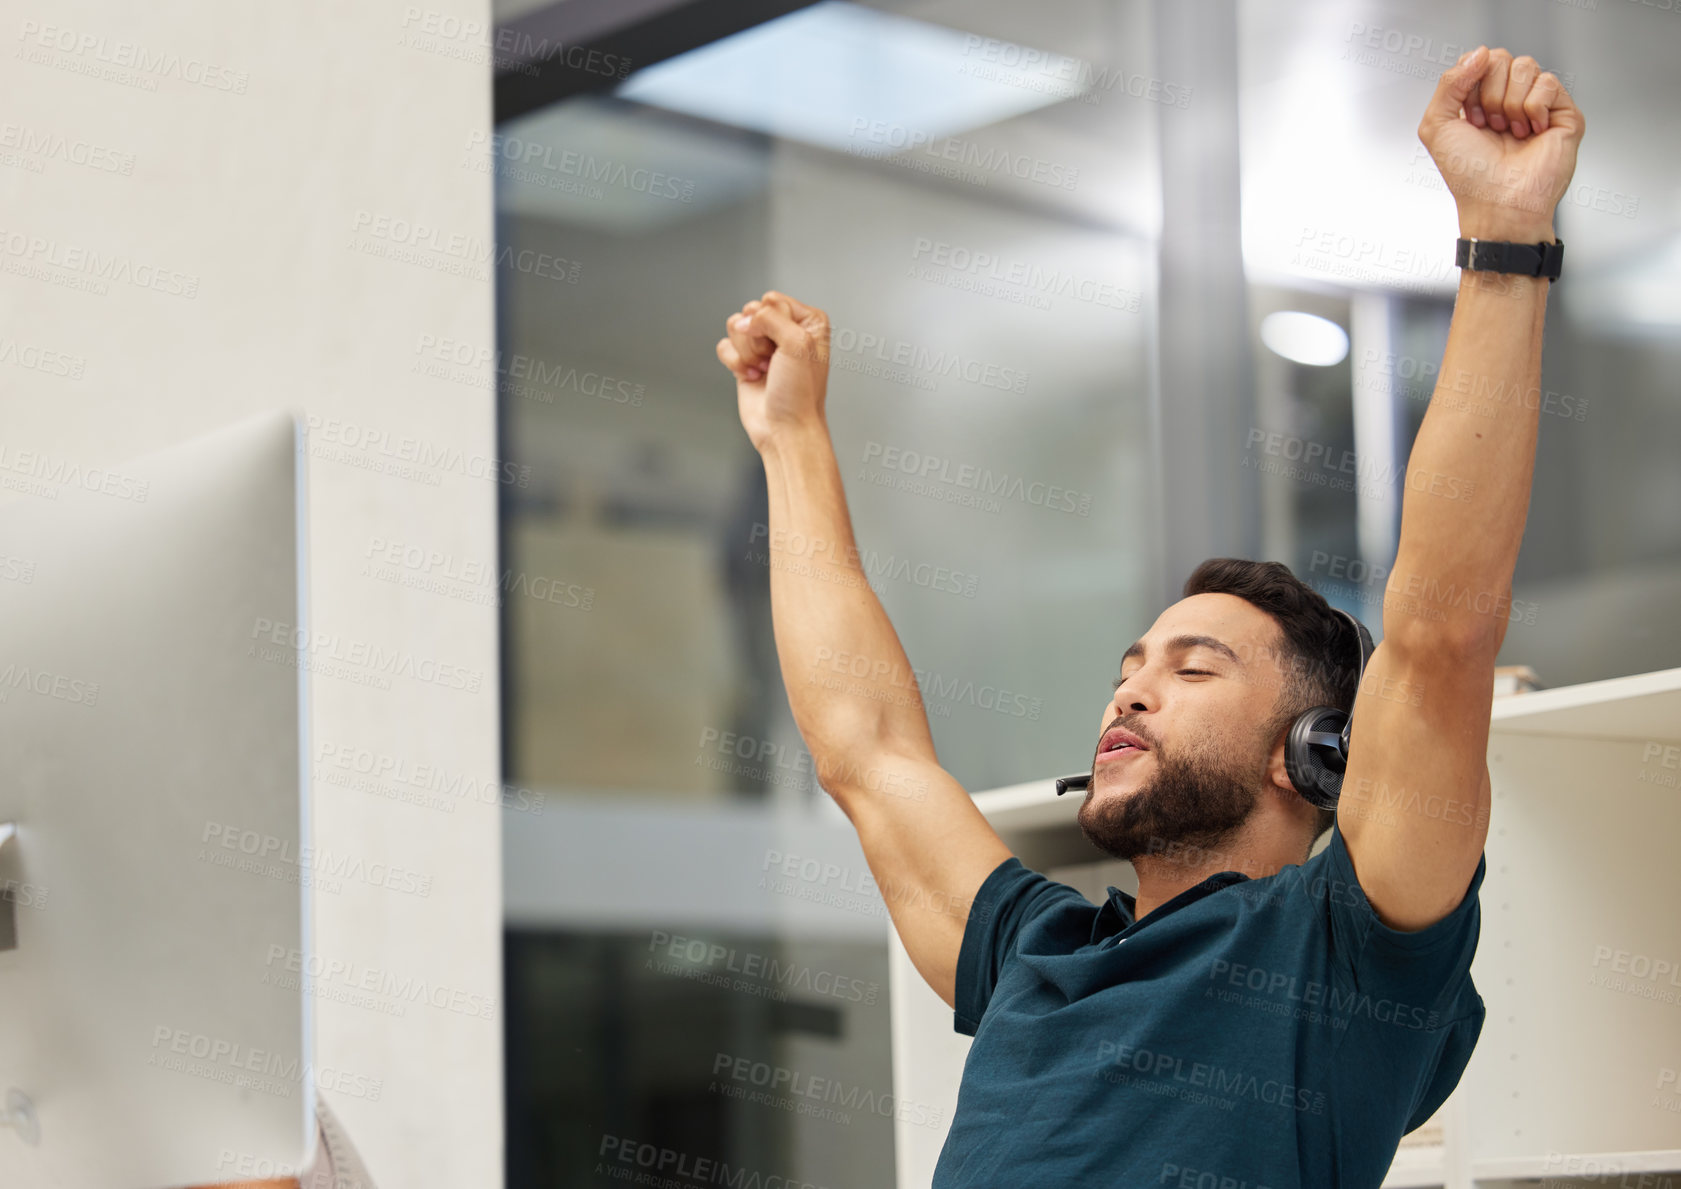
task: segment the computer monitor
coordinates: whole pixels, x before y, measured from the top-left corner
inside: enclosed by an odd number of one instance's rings
[[[298,419],[275,412],[114,468],[90,468],[43,454],[25,472],[44,480],[0,510],[0,834],[0,1060],[0,1179],[0,1185],[84,1189],[151,1189],[227,1181],[230,1152],[247,1167],[306,1168],[316,1143],[311,1008],[307,982],[293,973],[311,951],[303,454]]]

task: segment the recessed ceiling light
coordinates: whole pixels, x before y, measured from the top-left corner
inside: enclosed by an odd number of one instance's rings
[[[874,156],[986,126],[1077,96],[1090,87],[1077,59],[1034,48],[988,41],[980,36],[838,0],[825,0],[636,72],[615,90],[617,96],[840,151]]]
[[[1330,366],[1340,362],[1348,355],[1349,341],[1347,333],[1336,323],[1322,317],[1299,311],[1279,311],[1268,315],[1261,323],[1261,337],[1267,347],[1282,357],[1310,366]]]

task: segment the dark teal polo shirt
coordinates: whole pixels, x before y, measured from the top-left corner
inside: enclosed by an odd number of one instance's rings
[[[1481,1030],[1486,1011],[1468,972],[1481,927],[1478,894],[1487,866],[1482,858],[1456,910],[1423,931],[1397,932],[1379,921],[1358,884],[1339,826],[1326,847],[1307,861],[1261,879],[1220,872],[1137,920],[1134,898],[1112,888],[1102,907],[1010,858],[987,876],[970,910],[956,972],[955,1030],[973,1036],[950,1131],[934,1173],[934,1189],[1007,1189],[1111,1186],[1198,1189],[1323,1189],[1379,1186],[1403,1135],[1424,1123],[1457,1084]]]

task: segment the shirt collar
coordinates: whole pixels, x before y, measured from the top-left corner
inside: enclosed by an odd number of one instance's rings
[[[1136,898],[1112,886],[1108,888],[1109,897],[1100,908],[1093,925],[1091,941],[1096,944],[1111,937],[1125,938],[1148,923],[1154,922],[1212,893],[1239,882],[1247,881],[1250,877],[1235,871],[1222,871],[1214,874],[1195,886],[1187,889],[1152,911],[1143,923],[1136,917]]]

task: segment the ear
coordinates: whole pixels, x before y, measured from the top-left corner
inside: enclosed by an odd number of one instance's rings
[[[1279,736],[1274,745],[1268,759],[1266,771],[1266,778],[1269,786],[1276,792],[1286,793],[1296,801],[1311,807],[1295,787],[1289,776],[1285,760],[1286,742],[1288,735],[1288,727]]]
[[[1292,820],[1298,820],[1304,830],[1310,832],[1317,821],[1317,809],[1295,787],[1288,774],[1284,759],[1288,728],[1274,745],[1268,759],[1266,778],[1269,790]]]

